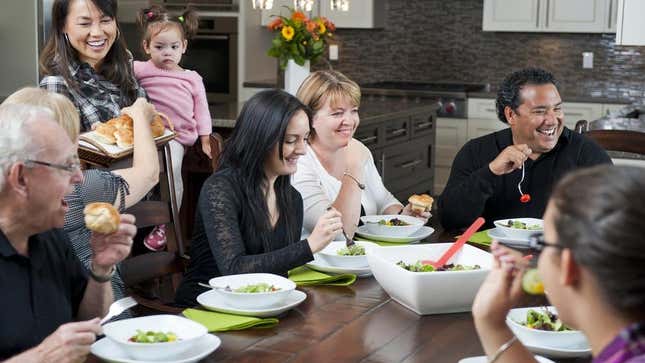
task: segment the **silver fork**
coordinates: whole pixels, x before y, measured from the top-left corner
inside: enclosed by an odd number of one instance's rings
[[[100,321],[100,325],[102,325],[114,317],[120,314],[126,310],[137,305],[137,301],[131,297],[125,297],[114,302],[110,305],[109,310],[106,316]]]
[[[350,247],[356,244],[355,243],[353,240],[354,239],[349,238],[345,231],[343,227],[342,226],[341,230],[346,242],[346,247]],[[326,210],[328,211],[332,209],[332,206],[329,206]]]

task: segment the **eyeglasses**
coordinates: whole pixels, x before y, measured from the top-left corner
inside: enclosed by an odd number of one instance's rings
[[[75,158],[67,164],[60,164],[52,163],[41,161],[36,160],[28,159],[24,161],[25,165],[29,166],[33,166],[34,164],[48,167],[56,169],[65,171],[71,173],[73,173],[80,169],[81,164],[79,158]]]
[[[562,249],[566,248],[564,246],[554,243],[549,243],[545,241],[543,233],[534,233],[529,238],[529,249],[534,253],[541,253],[544,248],[548,247],[552,247]]]

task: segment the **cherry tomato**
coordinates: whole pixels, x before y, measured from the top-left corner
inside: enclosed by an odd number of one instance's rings
[[[531,198],[529,194],[522,194],[520,198],[520,202],[522,203],[526,203],[530,202]]]

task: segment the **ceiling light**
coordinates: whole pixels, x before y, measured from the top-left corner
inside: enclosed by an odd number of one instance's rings
[[[251,0],[252,5],[253,9],[272,9],[273,5],[273,0]]]
[[[331,10],[336,11],[340,10],[341,11],[349,11],[349,0],[331,0],[330,2],[330,6]]]
[[[296,10],[300,10],[309,12],[312,11],[314,0],[294,0],[294,7]]]

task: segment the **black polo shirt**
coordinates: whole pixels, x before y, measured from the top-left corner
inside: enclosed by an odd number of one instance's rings
[[[0,300],[0,360],[13,356],[39,344],[62,324],[73,321],[76,316],[87,285],[87,273],[74,253],[66,234],[61,230],[52,230],[30,237],[29,242],[29,257],[19,255],[0,229],[0,288],[3,296]]]
[[[479,216],[486,218],[486,227],[492,227],[494,220],[509,218],[527,217],[542,218],[547,202],[555,183],[566,173],[578,168],[600,164],[611,163],[611,159],[604,150],[592,140],[565,127],[555,147],[550,151],[539,156],[536,160],[528,159],[525,163],[525,178],[521,186],[524,193],[530,194],[532,200],[528,203],[521,203],[518,186],[522,173],[519,169],[507,174],[499,176],[493,174],[488,165],[507,147],[513,144],[511,129],[509,128],[471,140],[464,145],[455,158],[447,185],[438,202],[438,211],[443,227],[449,230],[467,227]]]

